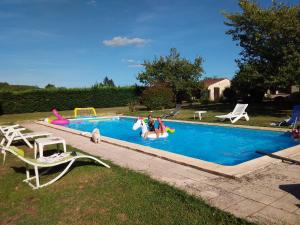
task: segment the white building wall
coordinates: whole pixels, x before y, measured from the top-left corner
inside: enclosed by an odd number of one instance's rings
[[[291,87],[291,93],[300,92],[300,85],[294,85],[292,86]]]
[[[223,94],[224,89],[231,86],[231,81],[229,79],[225,79],[223,80],[222,80],[209,86],[208,88],[209,92],[209,100],[213,101],[215,100],[214,97],[214,88],[217,87],[220,89],[220,97],[224,95]]]

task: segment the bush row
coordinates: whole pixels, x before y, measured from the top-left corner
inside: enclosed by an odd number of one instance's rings
[[[24,113],[29,112],[37,112],[50,111],[54,107],[60,110],[70,110],[76,107],[93,107],[97,108],[121,106],[127,105],[131,101],[137,96],[135,87],[119,87],[117,88],[109,88],[87,89],[68,89],[46,90],[39,90],[20,93],[4,92],[0,93],[0,114]]]

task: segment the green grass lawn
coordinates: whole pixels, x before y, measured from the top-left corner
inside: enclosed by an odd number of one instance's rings
[[[14,156],[8,154],[6,166],[0,166],[0,224],[20,224],[28,225],[35,224],[39,225],[54,224],[101,224],[105,225],[116,224],[126,224],[130,225],[139,224],[178,224],[182,225],[203,224],[249,224],[249,223],[219,210],[208,205],[200,199],[189,195],[182,191],[174,188],[166,184],[158,182],[145,175],[123,168],[113,165],[111,169],[102,167],[87,161],[83,161],[75,163],[70,172],[57,182],[47,187],[37,190],[33,190],[26,184],[21,181],[25,178],[25,168],[23,163]],[[63,168],[57,168],[50,171],[46,174],[44,179],[54,176],[58,170]],[[27,150],[26,153],[32,155],[32,151]]]

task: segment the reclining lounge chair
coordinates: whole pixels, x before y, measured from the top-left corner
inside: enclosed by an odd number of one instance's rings
[[[12,144],[13,141],[23,140],[30,148],[33,148],[32,144],[30,143],[28,139],[31,139],[46,136],[50,136],[53,134],[46,132],[35,132],[23,133],[21,132],[27,129],[25,128],[20,128],[10,127],[6,129],[0,129],[0,133],[2,137],[3,136],[1,141],[0,144],[5,146],[8,147]]]
[[[6,133],[7,131],[11,129],[20,128],[20,125],[18,124],[14,124],[16,125],[2,125],[0,126],[0,130],[2,133]]]
[[[6,153],[8,152],[18,157],[22,161],[26,163],[26,179],[22,181],[27,183],[34,189],[42,188],[49,185],[53,183],[59,179],[66,174],[73,163],[78,159],[91,159],[108,168],[110,168],[110,166],[98,159],[94,157],[77,152],[70,152],[59,154],[55,154],[54,156],[46,157],[35,159],[24,157],[24,151],[14,146],[7,147],[1,146],[0,148],[4,156],[3,160],[3,164],[5,163]],[[51,168],[63,164],[67,164],[65,169],[57,176],[46,183],[40,185],[40,176],[44,173],[39,173],[39,168]],[[34,175],[30,176],[29,166],[32,166],[34,169]],[[31,180],[35,180],[35,182],[31,182]]]
[[[296,124],[298,120],[299,122],[300,120],[300,105],[296,105],[293,107],[293,111],[291,117],[285,120],[280,122],[272,123],[269,125],[276,126],[292,126]]]
[[[247,120],[245,121],[249,121],[249,117],[247,113],[245,111],[248,106],[248,104],[236,104],[236,105],[233,111],[225,115],[214,116],[216,117],[223,121],[227,119],[228,119],[233,123],[237,122],[239,119],[244,118]]]

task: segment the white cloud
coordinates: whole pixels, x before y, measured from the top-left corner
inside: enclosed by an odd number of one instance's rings
[[[131,59],[122,59],[121,61],[125,63],[127,63],[128,67],[136,68],[141,67],[143,67],[142,63],[140,62],[142,61]]]
[[[150,41],[150,40],[139,38],[130,38],[118,36],[116,37],[115,37],[110,40],[104,40],[102,43],[107,46],[123,46],[130,45],[139,46],[143,46]]]
[[[134,63],[137,62],[133,59],[122,59],[121,61],[125,63]]]
[[[140,68],[144,66],[141,64],[129,64],[128,67],[136,68]]]
[[[95,0],[90,0],[86,2],[88,3],[87,4],[92,6],[96,6],[97,5],[97,1]]]

